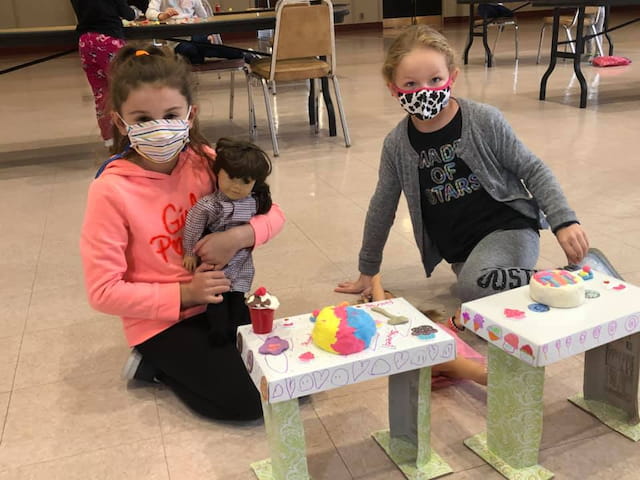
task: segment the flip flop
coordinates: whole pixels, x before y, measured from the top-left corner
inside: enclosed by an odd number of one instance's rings
[[[580,270],[583,266],[588,265],[597,271],[618,279],[623,280],[622,276],[617,271],[601,250],[594,248],[590,248],[584,259],[577,265],[570,265],[568,269],[573,270]]]

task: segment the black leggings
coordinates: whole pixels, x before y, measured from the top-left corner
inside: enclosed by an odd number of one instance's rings
[[[204,313],[180,322],[155,336],[136,346],[142,357],[159,371],[158,379],[171,388],[184,403],[199,414],[209,418],[221,420],[253,420],[262,417],[262,411],[260,397],[233,342],[229,340],[218,346],[212,346],[209,340],[209,324]]]

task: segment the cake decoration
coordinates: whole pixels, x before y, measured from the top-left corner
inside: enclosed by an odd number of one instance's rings
[[[585,301],[584,291],[585,293],[584,280],[579,276],[566,270],[558,269],[544,270],[535,273],[532,277],[529,285],[530,295],[534,301],[557,308],[572,308],[580,305]]]
[[[379,313],[388,318],[387,324],[392,325],[397,325],[406,323],[410,322],[408,318],[404,316],[397,316],[390,313],[382,308],[377,306],[373,306],[370,310]]]
[[[310,361],[315,359],[315,357],[313,353],[308,351],[298,356],[298,358],[299,360],[305,362],[310,362]]]
[[[372,338],[376,333],[376,323],[370,314],[364,310],[346,305],[329,306],[313,313],[312,320],[315,324],[312,334],[314,344],[325,351],[342,355],[346,355],[359,352],[368,347]]]
[[[600,298],[600,293],[594,290],[585,290],[585,298],[590,299]]]
[[[253,331],[257,334],[266,334],[272,332],[275,311],[280,305],[279,301],[276,296],[268,292],[265,287],[259,287],[255,292],[246,298],[245,302],[249,310]]]
[[[594,278],[593,272],[590,266],[586,265],[579,271],[575,273],[585,281],[590,280]]]
[[[551,309],[550,308],[549,306],[541,303],[535,303],[528,305],[528,309],[531,311],[538,313],[542,313],[547,312]]]
[[[411,334],[423,340],[431,339],[435,337],[437,330],[431,326],[427,325],[421,325],[411,329]]]
[[[263,354],[278,355],[283,352],[289,348],[289,342],[283,339],[278,336],[269,336],[265,341],[262,346],[259,347],[259,353]]]
[[[525,312],[517,309],[513,309],[508,308],[504,309],[504,315],[508,318],[518,319],[522,319],[526,317]]]

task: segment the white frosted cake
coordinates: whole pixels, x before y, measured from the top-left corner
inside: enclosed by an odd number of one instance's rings
[[[556,308],[572,308],[581,305],[585,300],[585,291],[584,280],[580,276],[566,270],[556,269],[544,270],[535,273],[532,277],[529,285],[531,298],[535,301]]]

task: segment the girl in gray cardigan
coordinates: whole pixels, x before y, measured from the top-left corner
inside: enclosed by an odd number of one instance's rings
[[[386,55],[383,74],[389,90],[408,114],[386,137],[382,152],[377,187],[368,207],[359,259],[360,277],[355,281],[340,283],[337,292],[358,293],[370,289],[372,276],[379,272],[384,246],[394,220],[400,194],[405,193],[415,238],[426,274],[430,276],[436,265],[443,259],[450,263],[457,276],[458,297],[464,302],[527,284],[537,261],[539,252],[539,229],[550,226],[570,263],[578,264],[588,251],[588,240],[554,176],[547,166],[521,143],[497,108],[467,100],[451,97],[451,89],[459,72],[455,62],[454,53],[444,36],[426,25],[407,28],[393,43]],[[455,314],[449,321],[452,327],[462,330]]]

